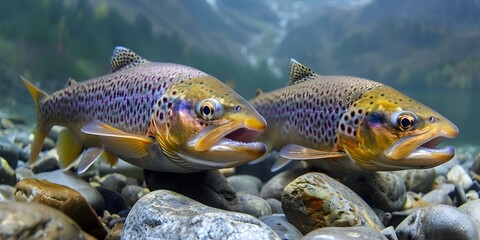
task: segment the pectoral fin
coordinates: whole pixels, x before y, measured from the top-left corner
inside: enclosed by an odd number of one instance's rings
[[[120,157],[133,158],[139,158],[147,155],[147,149],[148,145],[154,143],[154,140],[145,136],[138,135],[125,132],[100,121],[95,120],[89,123],[80,129],[83,133],[92,135],[96,136],[100,138],[104,149]]]
[[[345,153],[341,152],[329,152],[321,151],[309,148],[294,144],[290,144],[283,147],[280,152],[280,156],[288,159],[295,160],[308,160],[313,159],[330,158],[334,158],[345,157],[346,155]]]
[[[64,129],[59,133],[56,145],[59,158],[59,164],[60,168],[64,169],[69,167],[75,160],[79,156],[83,149],[83,145],[80,141],[72,132],[67,129]]]

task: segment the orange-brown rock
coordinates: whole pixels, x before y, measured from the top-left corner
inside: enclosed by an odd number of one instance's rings
[[[104,239],[107,234],[107,232],[98,218],[95,212],[80,193],[68,187],[43,180],[28,178],[17,183],[15,187],[15,199],[19,201],[36,202],[44,204],[59,210],[71,218],[86,232],[99,239]]]

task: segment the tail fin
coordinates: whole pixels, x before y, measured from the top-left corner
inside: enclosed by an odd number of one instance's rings
[[[23,81],[33,98],[35,102],[37,115],[37,126],[36,126],[34,139],[31,146],[31,150],[28,162],[29,164],[33,164],[37,159],[40,152],[42,148],[43,142],[45,138],[49,132],[52,126],[45,126],[45,124],[41,122],[39,105],[41,100],[42,99],[48,96],[46,93],[35,86],[30,82],[22,76],[21,77]]]

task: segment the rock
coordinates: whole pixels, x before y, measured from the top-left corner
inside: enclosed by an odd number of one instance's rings
[[[269,203],[269,204],[271,208],[272,212],[272,214],[283,214],[283,210],[281,204],[282,203],[278,200],[273,198],[269,198],[265,200]]]
[[[240,201],[234,189],[229,184],[225,177],[217,170],[210,170],[197,173],[184,174],[160,172],[145,170],[144,172],[146,184],[151,191],[159,189],[165,189],[173,191],[194,199],[206,205],[231,211],[241,211],[241,206]]]
[[[421,207],[427,206],[430,204],[424,200],[419,194],[412,192],[408,191],[406,196],[407,196],[405,204],[403,209],[415,209]]]
[[[422,197],[422,199],[428,203],[430,205],[442,204],[447,205],[453,205],[453,203],[451,199],[448,194],[441,190],[438,190],[436,189],[429,192]]]
[[[477,191],[471,190],[466,193],[467,202],[472,201],[480,198],[479,197],[479,196]]]
[[[470,217],[476,224],[479,230],[480,228],[480,199],[476,199],[476,200],[471,201],[464,204],[458,207],[458,210],[463,213]]]
[[[243,191],[248,193],[252,195],[259,196],[259,192],[262,186],[262,181],[258,178],[253,176],[247,175],[236,175],[234,176],[228,177],[227,180],[231,186],[235,189],[236,192],[240,192]]]
[[[264,199],[254,195],[244,192],[239,192],[238,195],[239,196],[242,207],[241,211],[240,212],[246,213],[258,218],[259,217],[272,214],[272,211],[270,205]]]
[[[122,238],[126,240],[133,239],[280,239],[272,229],[262,222],[250,215],[241,213],[227,211],[207,206],[177,193],[167,190],[156,190],[144,196],[136,203],[127,217],[124,227]]]
[[[73,220],[86,232],[99,239],[103,239],[107,234],[107,232],[98,218],[96,214],[80,193],[66,186],[48,182],[48,181],[31,178],[18,182],[15,187],[15,197],[16,201],[35,202],[47,205],[56,209],[62,212]]]
[[[126,203],[129,207],[133,207],[133,206],[138,200],[149,192],[149,190],[139,186],[133,185],[127,185],[129,186],[125,186],[121,191],[121,194],[124,198],[126,202]]]
[[[10,202],[15,200],[14,197],[14,187],[9,185],[1,184],[0,185],[0,202]]]
[[[398,176],[389,172],[377,172],[372,174],[361,174],[350,177],[345,182],[346,185],[364,199],[368,204],[372,206],[388,212],[402,210],[406,200],[406,189],[403,180]]]
[[[282,207],[288,220],[296,226],[301,232],[305,234],[315,229],[323,227],[342,226],[367,226],[379,231],[385,227],[383,225],[377,216],[364,200],[361,199],[356,193],[327,175],[320,173],[307,173],[297,178],[285,187],[282,197]]]
[[[469,175],[463,168],[463,167],[459,165],[455,165],[447,174],[447,181],[451,183],[457,183],[465,190],[469,189],[470,187],[473,183],[473,181]]]
[[[11,167],[8,163],[4,158],[0,157],[0,184],[5,184],[13,186],[16,182],[16,178],[14,170]]]
[[[358,227],[326,227],[315,230],[311,232],[304,236],[301,240],[333,240],[331,239],[340,240],[353,240],[357,239],[360,240],[379,239],[383,239],[387,240],[387,238],[380,232],[371,228],[363,226]]]
[[[121,192],[123,188],[127,185],[127,177],[121,174],[117,173],[113,173],[103,176],[99,181],[102,187],[105,188],[116,191],[117,192]]]
[[[386,228],[382,230],[381,229],[381,233],[389,240],[398,240],[398,238],[396,234],[395,230],[393,226],[390,226]]]
[[[119,211],[128,209],[127,203],[121,194],[113,190],[107,188],[97,187],[96,189],[102,196],[105,202],[105,209],[107,210],[111,213],[118,213]]]
[[[45,155],[41,156],[31,167],[32,171],[35,173],[47,172],[59,169],[58,159],[58,155],[56,149],[49,150]]]
[[[84,232],[81,229],[75,222],[61,212],[55,209],[45,205],[36,203],[16,202],[12,202],[10,203],[4,203],[0,204],[0,239],[80,239],[93,240],[95,238]]]
[[[124,175],[124,176],[134,178],[140,181],[143,181],[144,177],[144,169],[141,168],[126,162],[122,160],[119,160],[117,164],[114,168],[104,161],[100,161],[98,165],[99,167],[99,171],[101,176],[104,176],[111,173],[118,173]]]
[[[444,184],[446,184],[446,180],[447,181],[445,176],[443,175],[438,175],[434,180],[433,184],[432,185],[432,189],[438,189]]]
[[[12,168],[16,168],[19,157],[19,153],[20,149],[6,138],[0,136],[0,157],[4,158]]]
[[[35,175],[35,178],[39,179],[43,179],[53,183],[60,184],[67,186],[79,192],[85,198],[89,205],[93,207],[97,213],[101,213],[105,207],[105,203],[103,197],[98,191],[93,188],[86,182],[75,174],[69,171],[56,170],[49,172],[43,172]]]
[[[15,173],[17,182],[27,178],[33,178],[35,175],[30,168],[24,167],[18,167],[15,169]]]
[[[402,178],[405,184],[407,190],[419,193],[425,193],[431,190],[435,179],[437,175],[435,171],[432,167],[431,169],[418,169],[398,171],[394,173]]]
[[[265,199],[270,198],[274,198],[280,200],[283,192],[283,189],[292,181],[299,176],[307,172],[309,170],[305,169],[291,169],[293,170],[288,170],[280,173],[276,175],[267,182],[264,185],[261,190],[260,195],[261,197]]]
[[[124,223],[118,223],[110,230],[108,234],[104,240],[120,240],[121,238],[124,225]]]
[[[266,216],[263,216],[258,218],[276,232],[279,237],[280,235],[282,239],[294,240],[299,239],[303,236],[303,234],[283,217],[276,215],[270,215]]]
[[[62,131],[67,128],[64,127],[55,125],[55,127],[54,125],[50,131],[47,136],[51,139],[56,142],[58,138],[58,136],[60,133]]]
[[[423,207],[412,213],[399,224],[396,229],[396,233],[399,239],[436,239],[440,240],[445,239],[461,239],[465,240],[472,239],[479,239],[477,228],[473,220],[468,216],[457,209],[457,208],[445,205],[434,205],[436,206]]]
[[[55,141],[48,137],[46,137],[43,143],[42,147],[42,151],[45,151],[53,149],[57,146],[56,145]]]

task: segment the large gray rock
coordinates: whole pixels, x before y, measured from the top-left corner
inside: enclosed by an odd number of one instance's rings
[[[83,232],[75,222],[61,212],[55,209],[42,204],[21,202],[13,202],[9,203],[4,203],[0,204],[0,239],[93,239],[95,238]]]
[[[68,171],[58,170],[53,171],[40,173],[35,175],[35,178],[40,179],[46,180],[53,183],[64,185],[73,189],[79,192],[86,200],[91,207],[95,209],[97,213],[102,213],[105,207],[105,203],[102,196],[97,190],[92,187],[85,181],[74,173]]]
[[[385,227],[370,206],[354,192],[344,185],[327,175],[320,173],[307,173],[297,178],[285,187],[282,197],[282,207],[288,220],[298,228],[302,233],[306,234],[311,231],[321,227],[350,226],[367,226],[379,231]]]
[[[472,219],[464,213],[460,212],[457,208],[446,205],[437,205],[433,206],[425,207],[419,209],[408,216],[395,229],[398,239],[422,239],[450,240],[457,239],[468,240],[479,239],[479,236],[476,225]]]
[[[321,228],[313,231],[304,236],[301,240],[362,240],[381,239],[387,240],[387,238],[380,232],[371,228],[367,227],[324,227],[326,228]]]
[[[177,193],[167,190],[158,190],[150,193],[141,198],[134,206],[131,210],[125,222],[121,239],[221,239],[280,239],[275,232],[261,221],[247,214],[227,211],[207,206]]]
[[[398,176],[389,172],[377,172],[370,174],[361,174],[350,177],[345,182],[345,184],[359,195],[370,205],[387,212],[397,211],[402,209],[406,200],[406,188],[403,180]]]

